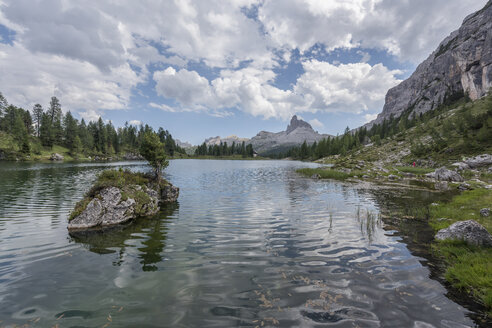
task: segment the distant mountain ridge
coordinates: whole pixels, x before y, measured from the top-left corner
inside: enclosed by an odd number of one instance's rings
[[[325,134],[320,134],[313,129],[311,125],[294,115],[291,120],[285,131],[275,133],[266,131],[260,131],[257,135],[250,139],[246,138],[240,138],[234,135],[224,138],[218,136],[209,138],[204,141],[208,146],[218,145],[226,142],[230,146],[234,141],[237,145],[243,142],[246,144],[252,144],[254,150],[260,154],[270,154],[287,150],[292,147],[301,145],[305,140],[308,144],[312,144],[326,138],[331,137],[331,135]]]
[[[433,109],[446,102],[454,100],[466,94],[473,100],[483,97],[492,86],[492,0],[490,0],[484,8],[466,17],[458,30],[452,33],[440,43],[438,47],[426,60],[421,63],[410,77],[387,92],[383,109],[376,119],[364,126],[369,128],[373,125],[382,123],[385,119],[389,120],[392,115],[396,118],[407,112],[417,115]]]

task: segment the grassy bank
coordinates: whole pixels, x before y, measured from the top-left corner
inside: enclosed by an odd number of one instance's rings
[[[446,264],[445,279],[454,287],[465,292],[469,293],[487,308],[489,316],[492,316],[492,248],[486,248],[470,246],[462,242],[450,241],[443,241],[432,244],[432,250],[435,254],[444,259]],[[492,232],[492,217],[481,217],[479,212],[481,208],[490,207],[492,203],[492,192],[484,189],[477,189],[475,190],[467,191],[453,198],[451,202],[432,206],[430,210],[430,224],[436,231],[450,226],[453,222],[473,219],[480,223],[490,232]]]

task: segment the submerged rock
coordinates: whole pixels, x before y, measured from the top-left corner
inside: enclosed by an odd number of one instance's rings
[[[439,181],[449,181],[460,182],[464,181],[463,177],[461,175],[454,171],[449,170],[444,167],[443,167],[436,169],[434,172],[426,174],[427,177],[435,179]]]
[[[463,241],[469,244],[477,246],[492,246],[492,235],[481,225],[477,222],[473,220],[468,220],[466,221],[460,221],[453,224],[447,228],[439,230],[436,235],[434,239],[441,240],[456,240]]]
[[[158,182],[154,180],[147,178],[142,174],[125,171],[105,171],[99,178],[95,185],[84,199],[78,203],[72,213],[68,227],[69,231],[84,230],[112,226],[124,223],[138,217],[152,216],[158,213],[161,204],[175,202],[179,195],[179,188],[176,187],[164,180]]]

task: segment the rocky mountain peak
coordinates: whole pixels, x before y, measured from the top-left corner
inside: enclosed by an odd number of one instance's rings
[[[302,120],[298,119],[296,115],[294,115],[291,120],[290,123],[287,128],[286,133],[288,134],[300,127],[303,127],[308,129],[313,130],[310,124]]]
[[[483,97],[492,86],[492,1],[488,1],[484,8],[466,17],[461,27],[452,33],[440,43],[436,49],[425,61],[421,63],[410,77],[395,87],[389,90],[386,96],[384,108],[375,121],[371,122],[366,125],[369,129],[373,124],[379,124],[388,119],[392,116],[396,118],[405,113],[416,115],[432,110],[444,103],[453,101],[467,94],[473,100]]]

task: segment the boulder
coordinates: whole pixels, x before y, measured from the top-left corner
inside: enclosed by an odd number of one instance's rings
[[[122,188],[112,186],[101,189],[94,197],[85,199],[77,205],[74,211],[81,212],[71,219],[68,226],[68,231],[76,231],[103,228],[120,224],[127,222],[138,217],[152,216],[158,213],[160,208],[159,205],[165,203],[175,202],[179,195],[179,189],[171,184],[164,185],[166,186],[157,187],[150,185],[128,185]],[[160,188],[160,192],[156,190]]]
[[[454,171],[449,170],[444,167],[443,167],[436,169],[434,172],[426,174],[427,177],[435,179],[439,181],[447,181],[462,182],[464,181],[463,177],[456,172]]]
[[[52,153],[50,157],[50,160],[53,161],[61,161],[65,158],[60,154],[56,153]]]
[[[176,202],[179,196],[179,188],[170,184],[161,188],[161,202],[164,203]]]
[[[459,221],[453,224],[447,228],[439,230],[436,235],[434,239],[441,240],[456,240],[463,241],[469,244],[477,246],[492,246],[492,235],[481,225],[477,222],[473,220],[468,220],[466,221]]]
[[[136,201],[130,197],[122,202],[122,194],[120,189],[115,187],[109,187],[100,191],[99,196],[92,199],[84,210],[70,222],[68,228],[69,230],[86,229],[94,227],[101,227],[124,223],[132,219],[134,214]]]
[[[464,160],[463,162],[471,168],[477,168],[490,165],[492,164],[492,155],[488,154],[483,154],[475,157]]]
[[[398,176],[390,174],[388,177],[389,180],[397,180],[400,178]]]
[[[490,214],[490,208],[484,208],[480,210],[480,215],[483,217],[488,217]]]
[[[321,179],[321,176],[320,175],[316,173],[317,174],[314,174],[310,177],[313,179]]]
[[[470,169],[469,165],[465,163],[461,162],[455,162],[457,163],[453,163],[452,166],[457,167],[455,168],[459,171],[467,170]]]
[[[467,190],[471,190],[473,189],[470,184],[466,183],[461,183],[458,187],[458,189],[463,191]]]

